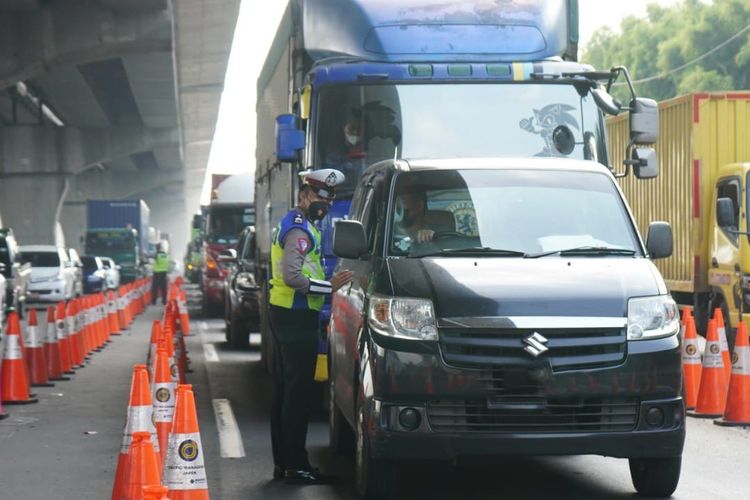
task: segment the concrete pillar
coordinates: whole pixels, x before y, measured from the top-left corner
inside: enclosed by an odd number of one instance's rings
[[[17,240],[22,244],[65,244],[56,240],[56,228],[67,185],[65,173],[66,166],[61,164],[58,144],[59,138],[58,129],[48,126],[16,126],[0,128],[0,211],[5,227],[13,227]]]

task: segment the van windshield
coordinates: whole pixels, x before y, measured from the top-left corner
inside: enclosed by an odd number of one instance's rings
[[[399,158],[514,157],[553,156],[595,160],[607,165],[603,130],[598,109],[589,94],[581,96],[573,85],[542,83],[464,83],[442,84],[407,84],[335,85],[322,88],[320,92],[313,165],[322,168],[337,168],[345,174],[346,182],[336,190],[339,197],[351,195],[359,177],[366,167],[381,160]]]
[[[611,179],[605,175],[592,172],[575,172],[532,170],[477,170],[434,170],[405,172],[398,175],[391,203],[389,254],[415,257],[438,254],[464,255],[470,251],[504,254],[508,256],[532,256],[576,249],[608,249],[608,255],[642,255],[639,242],[623,202]]]
[[[30,263],[32,267],[58,267],[60,264],[60,259],[57,252],[32,251],[22,252],[22,259],[24,263]]]

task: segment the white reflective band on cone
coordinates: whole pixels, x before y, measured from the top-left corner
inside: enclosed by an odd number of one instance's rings
[[[700,355],[698,349],[698,343],[697,339],[688,339],[683,341],[684,342],[682,352],[682,360],[683,364],[701,364],[701,360]]]
[[[22,359],[22,354],[21,347],[18,335],[6,335],[4,349],[3,360],[18,360]]]
[[[727,340],[725,327],[721,327],[717,329],[719,336],[722,351],[728,351],[728,342]]]
[[[169,361],[170,367],[170,372],[172,380],[175,383],[179,383],[179,370],[177,365],[174,360],[174,357],[170,357]]]
[[[170,433],[167,456],[165,462],[163,472],[163,485],[172,490],[200,490],[207,489],[207,481],[200,437],[199,433],[184,434]]]
[[[76,328],[75,319],[75,318],[69,316],[66,318],[67,334],[69,337],[77,332]]]
[[[56,327],[54,323],[49,323],[48,322],[45,342],[49,344],[52,344],[57,342],[57,331]]]
[[[172,381],[167,383],[155,383],[153,389],[153,419],[154,423],[168,423],[172,422],[175,405],[175,385]]]
[[[38,348],[43,346],[39,338],[38,326],[31,325],[27,327],[27,347],[32,348]]]
[[[735,347],[735,351],[732,356],[732,369],[730,373],[740,375],[750,375],[750,347],[744,346],[742,347]]]
[[[56,331],[58,340],[61,340],[67,338],[66,322],[61,319],[56,321]]]
[[[155,451],[159,452],[158,438],[153,421],[153,408],[150,406],[134,406],[128,408],[128,414],[127,421],[122,441],[120,453],[124,454],[128,453],[131,442],[133,433],[141,431],[151,433]]]
[[[707,368],[723,368],[723,361],[721,351],[720,342],[712,341],[707,342],[703,360],[703,366]]]
[[[109,300],[111,301],[108,301],[108,309],[109,313],[117,312],[116,311],[116,306],[113,300]]]

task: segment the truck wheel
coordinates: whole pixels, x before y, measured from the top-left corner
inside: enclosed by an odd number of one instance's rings
[[[235,313],[231,313],[231,320],[229,324],[229,344],[232,349],[249,349],[249,333],[242,328],[242,323]]]
[[[681,456],[677,457],[670,457],[629,459],[629,463],[632,481],[637,492],[642,496],[663,498],[670,497],[675,490],[679,481],[681,466]]]
[[[371,448],[366,430],[368,426],[368,417],[365,413],[363,397],[358,402],[356,427],[355,476],[356,489],[360,496],[366,498],[389,498],[394,489],[396,470],[393,462],[380,459],[376,459],[371,456]]]
[[[329,381],[329,447],[332,452],[337,455],[345,455],[349,456],[354,450],[354,436],[351,428],[336,404],[333,377]]]

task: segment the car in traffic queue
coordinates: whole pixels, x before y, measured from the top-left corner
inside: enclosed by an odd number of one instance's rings
[[[260,317],[259,306],[260,290],[255,277],[255,230],[254,226],[248,226],[240,234],[237,246],[237,250],[229,249],[222,251],[219,256],[220,261],[231,265],[225,284],[225,322],[226,340],[232,348],[240,349],[249,347],[249,333],[258,331]]]
[[[564,158],[389,160],[371,166],[358,182],[348,219],[336,223],[333,244],[340,268],[354,271],[354,281],[333,294],[330,330],[330,437],[333,450],[354,446],[357,490],[364,496],[389,496],[400,459],[457,459],[465,456],[594,454],[629,459],[632,483],[642,495],[669,496],[678,483],[685,431],[678,309],[652,259],[667,257],[672,253],[672,232],[667,222],[651,223],[645,246],[610,169],[597,162]],[[412,233],[416,209],[407,196],[416,196],[424,202],[423,233]]]
[[[103,264],[105,271],[105,276],[106,288],[110,290],[114,290],[118,288],[120,283],[120,266],[116,264],[112,258],[108,257],[99,257]]]
[[[4,269],[0,273],[4,276],[7,286],[5,303],[7,307],[12,308],[23,318],[27,291],[31,273],[31,265],[21,262],[20,255],[17,243],[11,230],[6,227],[0,230],[0,263],[4,264]]]
[[[75,296],[81,296],[84,292],[84,281],[83,264],[77,251],[73,248],[68,248],[66,251],[69,261],[72,265],[70,267],[73,275]]]
[[[90,294],[103,292],[107,290],[106,275],[106,270],[102,261],[99,257],[93,256],[82,256],[80,259],[82,263],[83,283],[83,293]]]
[[[19,247],[22,262],[31,264],[31,276],[27,294],[27,304],[38,303],[56,302],[68,300],[76,296],[74,263],[70,261],[66,249],[53,245],[24,245]]]

